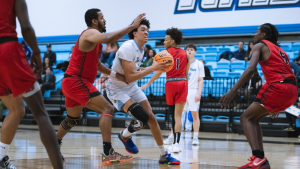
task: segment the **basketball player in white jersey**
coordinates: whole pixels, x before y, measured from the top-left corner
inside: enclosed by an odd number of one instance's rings
[[[184,111],[187,111],[186,112],[190,111],[192,112],[193,120],[193,124],[194,132],[192,145],[199,145],[199,141],[198,136],[200,126],[199,113],[199,109],[201,97],[201,95],[203,87],[203,80],[205,76],[204,67],[203,63],[195,58],[196,50],[197,50],[195,45],[193,44],[188,44],[186,47],[187,56],[191,59],[190,64],[190,68],[188,74],[189,78],[188,82],[188,93],[186,105],[185,104]],[[173,134],[171,131],[171,133],[168,138],[168,139],[164,140],[164,144],[172,144],[173,140]]]
[[[148,40],[148,31],[150,27],[149,21],[145,19],[141,22],[140,26],[129,33],[128,35],[131,40],[124,42],[117,52],[116,57],[113,63],[112,70],[120,74],[125,75],[127,84],[119,81],[115,78],[111,77],[108,82],[106,88],[108,97],[116,108],[119,110],[123,110],[129,114],[133,119],[127,128],[121,131],[118,136],[123,143],[127,152],[133,154],[137,154],[139,151],[137,147],[131,139],[131,134],[144,128],[147,123],[151,130],[153,136],[158,146],[160,154],[159,162],[160,164],[179,165],[181,161],[179,161],[166,152],[164,147],[161,132],[158,124],[149,102],[143,91],[137,86],[136,81],[155,71],[161,71],[168,67],[169,63],[158,63],[154,61],[152,65],[141,70],[140,67],[144,54],[144,46]]]

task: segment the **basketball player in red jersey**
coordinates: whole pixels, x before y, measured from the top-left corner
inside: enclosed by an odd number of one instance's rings
[[[254,38],[255,45],[252,51],[252,56],[248,67],[244,72],[240,79],[228,93],[221,98],[220,103],[222,107],[227,108],[229,107],[231,101],[239,88],[243,86],[246,82],[250,80],[251,76],[255,72],[257,63],[260,64],[267,83],[263,86],[257,95],[255,100],[241,116],[240,121],[247,139],[251,147],[253,156],[248,160],[251,162],[238,168],[241,169],[270,169],[270,165],[264,154],[262,137],[263,137],[259,122],[265,116],[269,115],[273,118],[277,117],[280,111],[285,110],[293,104],[297,98],[298,90],[296,79],[291,68],[288,56],[285,51],[280,48],[277,43],[278,36],[279,34],[277,28],[271,24],[267,23],[262,25],[258,28]]]
[[[188,72],[190,65],[190,63],[187,57],[186,51],[184,49],[178,48],[182,41],[182,33],[179,29],[175,28],[170,28],[172,29],[167,29],[164,44],[168,52],[173,56],[174,60],[174,65],[172,69],[167,73],[167,81],[165,86],[166,102],[169,106],[170,111],[172,116],[172,126],[174,137],[174,141],[172,147],[172,152],[180,152],[180,148],[179,144],[182,125],[181,122],[181,116],[185,105],[188,92]],[[141,87],[141,89],[145,89],[158,78],[164,72],[157,71],[149,81],[148,83]]]
[[[104,74],[107,74],[116,78],[121,81],[125,82],[125,77],[109,69],[100,62],[100,57],[102,50],[102,43],[111,43],[116,41],[121,38],[132,30],[138,27],[141,21],[145,19],[145,14],[140,14],[130,26],[115,32],[104,34],[106,31],[105,23],[106,24],[103,14],[99,9],[89,9],[85,14],[85,21],[89,29],[84,30],[78,39],[74,47],[72,56],[67,70],[65,73],[62,83],[62,91],[65,96],[65,104],[67,111],[67,117],[63,120],[57,133],[57,138],[60,146],[63,138],[72,127],[79,123],[80,118],[83,107],[86,107],[96,112],[101,114],[99,122],[99,126],[101,130],[103,138],[103,148],[102,163],[105,164],[118,163],[128,161],[132,159],[132,156],[123,156],[113,150],[111,143],[111,135],[112,119],[114,110],[110,103],[104,98],[93,84],[97,74],[97,70]]]
[[[31,25],[28,15],[26,0],[0,0],[0,98],[7,107],[9,112],[2,124],[1,131],[0,154],[0,169],[17,169],[9,161],[8,153],[10,145],[16,133],[19,124],[25,113],[24,103],[22,97],[25,101],[30,109],[39,126],[40,136],[49,156],[54,169],[63,169],[62,161],[60,157],[59,147],[55,135],[54,129],[43,104],[43,99],[37,79],[32,70],[25,56],[25,53],[22,47],[18,42],[16,27],[16,17],[18,17],[20,24],[23,37],[33,51],[33,54],[31,58],[31,64],[35,64],[38,73],[37,77],[40,78],[41,66],[41,58],[34,30]]]

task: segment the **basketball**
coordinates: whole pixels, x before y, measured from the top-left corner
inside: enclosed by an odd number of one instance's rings
[[[168,66],[165,70],[164,68],[164,72],[167,72],[171,70],[174,64],[174,60],[171,54],[166,51],[163,51],[155,55],[155,61],[159,63],[164,62],[166,62],[172,65]]]

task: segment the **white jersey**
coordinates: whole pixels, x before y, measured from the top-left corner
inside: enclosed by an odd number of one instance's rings
[[[196,59],[190,64],[190,68],[188,74],[189,79],[188,82],[188,88],[191,89],[198,89],[198,78],[201,77],[205,77],[204,67],[203,63]]]
[[[135,63],[135,67],[134,68],[135,70],[139,70],[142,63],[142,60],[144,55],[144,51],[143,49],[141,50],[137,44],[135,40],[129,40],[125,42],[124,42],[117,52],[112,66],[112,70],[123,75],[124,75],[124,71],[122,65],[122,60],[131,61]],[[126,87],[129,86],[125,83],[113,78],[110,78],[111,81],[113,85],[120,87]],[[135,82],[133,82],[128,85],[133,85],[137,83]]]

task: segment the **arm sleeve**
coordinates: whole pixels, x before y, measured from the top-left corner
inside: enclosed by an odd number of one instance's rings
[[[198,77],[205,77],[205,73],[204,66],[202,62],[198,61],[199,75]]]
[[[130,61],[134,61],[135,55],[133,46],[130,45],[132,44],[128,44],[121,46],[121,47],[118,52],[117,54],[120,59]]]

